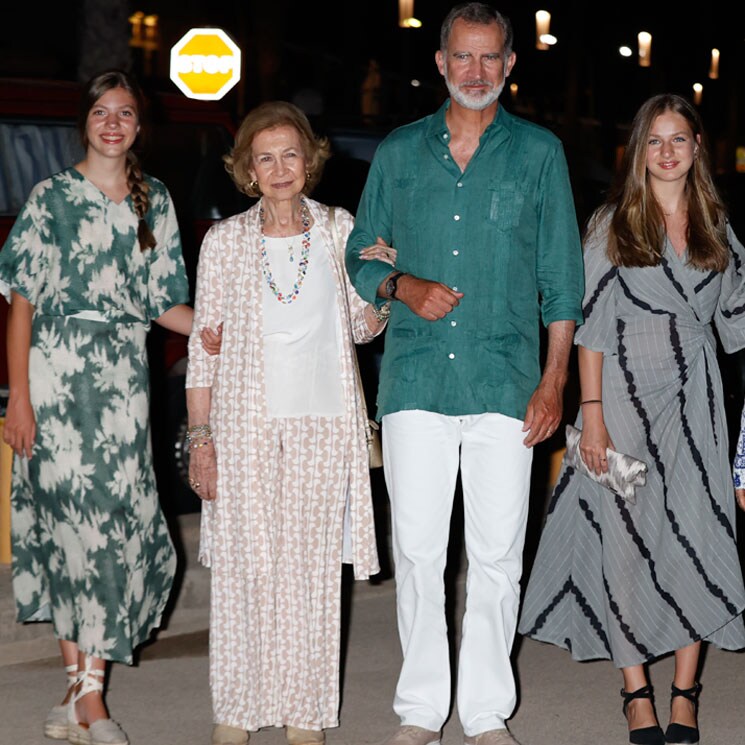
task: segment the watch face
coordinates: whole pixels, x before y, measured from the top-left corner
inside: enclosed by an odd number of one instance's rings
[[[386,295],[389,297],[393,297],[393,293],[395,292],[396,287],[396,283],[393,278],[389,278],[386,283]]]

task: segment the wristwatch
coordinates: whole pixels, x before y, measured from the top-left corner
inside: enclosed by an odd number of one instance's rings
[[[389,277],[386,281],[385,288],[385,296],[392,299],[396,299],[397,284],[399,280],[404,274],[403,272],[397,272]]]

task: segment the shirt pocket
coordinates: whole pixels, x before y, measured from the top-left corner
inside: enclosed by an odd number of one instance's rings
[[[501,179],[491,179],[488,185],[487,193],[489,201],[487,208],[487,220],[501,231],[508,232],[514,229],[519,223],[525,201],[525,195],[520,189],[518,182]]]

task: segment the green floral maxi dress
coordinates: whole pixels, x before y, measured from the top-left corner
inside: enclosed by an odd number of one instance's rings
[[[151,205],[147,218],[158,245],[142,253],[136,237],[137,220],[130,197],[116,204],[72,167],[36,185],[0,253],[0,288],[7,297],[12,289],[35,306],[29,362],[30,394],[38,428],[32,459],[14,457],[12,492],[13,583],[18,621],[52,621],[56,638],[76,642],[83,653],[131,664],[133,651],[159,625],[172,584],[177,559],[159,504],[152,461],[149,420],[149,379],[145,343],[150,322],[176,304],[188,302],[189,295],[174,207],[164,184],[148,176]]]

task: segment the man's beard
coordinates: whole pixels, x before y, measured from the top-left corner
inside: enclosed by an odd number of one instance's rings
[[[503,90],[505,85],[505,79],[495,88],[493,87],[483,93],[472,95],[467,93],[450,81],[447,69],[447,64],[444,67],[444,76],[447,88],[452,99],[456,101],[459,105],[467,109],[479,111],[487,108],[497,101]],[[476,79],[472,80],[466,81],[460,85],[491,85],[488,81],[481,79]]]

